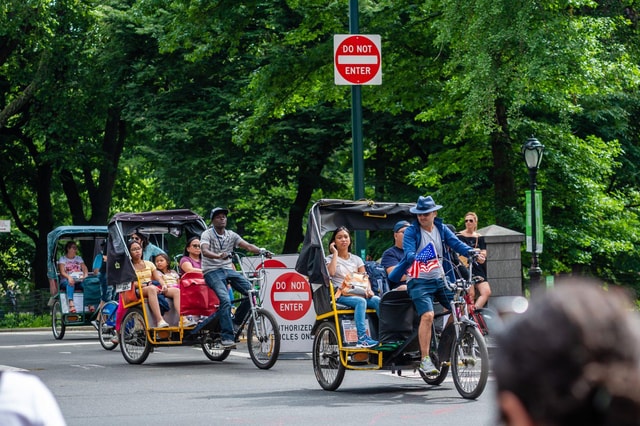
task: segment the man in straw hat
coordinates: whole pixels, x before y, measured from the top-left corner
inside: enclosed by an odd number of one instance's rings
[[[453,297],[450,291],[445,287],[445,279],[455,282],[455,275],[447,248],[452,248],[455,252],[467,256],[475,255],[475,250],[460,241],[450,229],[444,225],[442,219],[437,218],[437,211],[443,207],[436,204],[431,196],[420,196],[415,207],[411,208],[410,212],[417,215],[416,220],[405,230],[403,242],[404,258],[396,268],[390,274],[390,281],[399,282],[404,273],[407,277],[407,290],[413,301],[420,319],[418,335],[422,359],[419,368],[424,374],[436,374],[438,370],[429,357],[432,325],[434,317],[433,302],[434,298],[444,307],[448,308]]]

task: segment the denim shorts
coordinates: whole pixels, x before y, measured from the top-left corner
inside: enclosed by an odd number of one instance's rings
[[[441,277],[437,279],[412,279],[407,284],[407,289],[410,296],[413,301],[419,316],[427,312],[434,312],[433,301],[435,298],[442,306],[448,309],[451,301],[453,300],[453,294],[444,287],[444,281]]]

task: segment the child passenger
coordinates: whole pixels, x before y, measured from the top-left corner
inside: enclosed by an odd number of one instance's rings
[[[170,260],[168,255],[164,253],[161,253],[155,256],[155,266],[162,277],[164,282],[168,287],[165,293],[165,296],[173,299],[175,308],[180,312],[180,305],[179,274],[174,270],[170,268]],[[189,327],[194,326],[196,323],[191,316],[186,316],[184,320],[183,327]]]

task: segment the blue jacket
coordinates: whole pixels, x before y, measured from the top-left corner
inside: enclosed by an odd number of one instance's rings
[[[413,263],[421,242],[421,234],[419,222],[416,220],[405,230],[403,242],[404,258],[389,275],[389,280],[395,282],[399,282],[401,278]],[[444,225],[442,219],[435,217],[434,224],[438,230],[444,246],[443,261],[443,267],[446,275],[450,282],[455,282],[455,275],[447,246],[462,255],[469,256],[474,249],[460,241],[450,229]]]

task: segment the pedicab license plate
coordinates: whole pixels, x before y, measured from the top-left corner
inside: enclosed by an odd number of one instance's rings
[[[116,293],[118,293],[130,290],[132,285],[132,282],[125,282],[123,283],[118,283],[115,285],[115,289]]]

